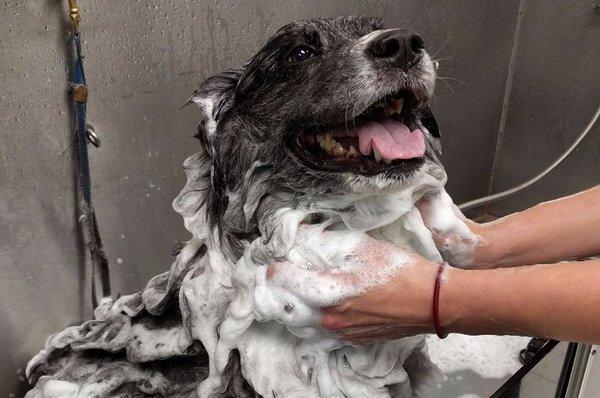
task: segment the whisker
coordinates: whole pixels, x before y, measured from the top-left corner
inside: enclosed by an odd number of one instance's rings
[[[450,89],[453,95],[455,94],[455,93],[452,86],[442,77],[437,76],[439,77],[437,78],[447,85]]]
[[[432,58],[436,56],[445,46],[448,42],[451,36],[452,35],[448,35],[447,37],[442,44],[438,50],[432,55],[431,56]]]
[[[452,61],[455,59],[451,57],[439,58],[433,58],[432,56],[432,61],[439,62],[448,61]]]
[[[445,76],[438,76],[439,78],[443,78],[451,80],[453,80],[457,81],[461,83],[467,88],[468,88],[468,84],[461,80],[461,79]]]
[[[345,127],[347,135],[349,133],[348,126],[348,108],[350,107],[346,106],[345,111]]]

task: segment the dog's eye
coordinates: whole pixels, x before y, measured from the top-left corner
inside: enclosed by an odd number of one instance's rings
[[[292,50],[288,57],[288,62],[298,63],[303,62],[311,58],[315,55],[313,50],[306,46],[300,45]]]

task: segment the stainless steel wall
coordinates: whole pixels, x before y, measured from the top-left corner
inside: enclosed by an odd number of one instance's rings
[[[593,2],[585,1],[564,1],[524,0],[522,8],[522,21],[514,65],[514,75],[507,103],[506,126],[499,144],[499,150],[492,185],[493,192],[497,192],[521,183],[542,171],[568,148],[588,122],[600,103],[600,10],[591,8]],[[492,207],[493,213],[502,214],[522,209],[543,201],[571,194],[600,183],[600,121],[571,156],[551,174],[532,187],[510,199],[499,202]]]
[[[80,0],[89,90],[89,120],[102,136],[102,148],[90,150],[96,208],[109,259],[114,292],[129,293],[141,288],[150,276],[168,269],[172,244],[187,237],[180,219],[169,206],[184,182],[181,162],[197,149],[193,135],[199,114],[191,107],[178,111],[200,80],[219,70],[242,63],[280,26],[293,20],[349,14],[382,16],[388,26],[409,26],[420,32],[441,64],[440,73],[451,87],[440,81],[434,107],[444,134],[444,160],[450,176],[449,189],[457,202],[487,193],[518,14],[519,0],[491,1],[395,1],[188,1],[182,0],[124,1]],[[22,396],[25,386],[22,377],[25,361],[41,347],[47,334],[90,315],[88,276],[78,236],[73,190],[72,135],[66,99],[68,28],[64,3],[58,0],[7,0],[0,4],[0,339],[3,362],[0,368],[0,394]],[[566,7],[566,21],[559,26],[540,2],[525,0],[532,9],[542,9],[522,25],[521,40],[533,34],[520,48],[519,59],[538,59],[526,50],[545,37],[544,30],[560,41],[555,48],[567,51],[550,69],[537,64],[523,69],[523,90],[514,89],[511,98],[511,112],[535,102],[537,95],[527,95],[527,73],[546,82],[539,101],[544,104],[534,116],[539,120],[556,111],[557,94],[570,112],[563,112],[574,125],[580,126],[579,113],[588,115],[588,101],[580,100],[578,94],[566,99],[571,87],[567,85],[553,95],[550,87],[567,78],[574,82],[577,71],[562,66],[564,62],[582,58],[583,43],[566,38],[573,28],[568,22],[582,22],[597,33],[597,19],[584,21],[590,5],[580,2]],[[514,181],[525,167],[507,168],[515,161],[508,151],[511,133],[522,131],[517,113],[511,113],[498,164],[498,188]],[[557,129],[550,139],[528,141],[531,161],[547,155],[541,144],[558,150],[565,139]],[[590,65],[585,74],[597,87],[589,101],[597,100],[598,75]],[[549,38],[545,47],[549,53],[554,45]],[[577,93],[589,92],[580,84]],[[520,104],[517,98],[531,98]]]

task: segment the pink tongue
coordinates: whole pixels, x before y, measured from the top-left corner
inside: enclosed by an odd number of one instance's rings
[[[419,128],[411,132],[407,126],[400,122],[390,119],[386,119],[381,121],[371,121],[354,129],[350,135],[357,135],[359,140],[359,148],[361,153],[365,155],[371,155],[373,147],[377,148],[382,157],[388,160],[419,158],[424,156],[425,150],[424,136]]]

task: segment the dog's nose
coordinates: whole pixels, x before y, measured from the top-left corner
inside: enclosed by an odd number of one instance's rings
[[[407,70],[421,59],[425,45],[424,41],[420,35],[406,30],[397,29],[385,32],[372,40],[367,49],[368,54],[373,58],[384,60],[397,67]]]

